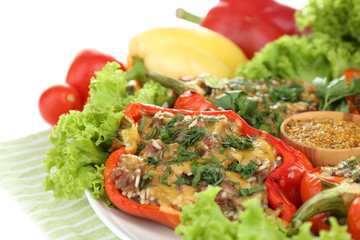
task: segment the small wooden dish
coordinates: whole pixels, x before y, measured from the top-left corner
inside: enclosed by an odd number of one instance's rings
[[[288,118],[284,120],[281,126],[281,137],[284,142],[290,146],[303,152],[313,164],[314,167],[328,165],[336,165],[341,161],[346,159],[352,156],[360,157],[360,147],[345,149],[338,149],[322,148],[306,145],[295,141],[288,136],[285,131],[285,127],[290,121],[295,120],[301,120],[317,118],[323,118],[339,120],[344,120],[346,121],[360,123],[360,116],[352,114],[340,112],[330,111],[312,111],[293,115]]]

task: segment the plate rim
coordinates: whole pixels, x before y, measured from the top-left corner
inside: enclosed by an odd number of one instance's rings
[[[113,223],[103,216],[103,215],[98,207],[98,204],[104,204],[105,206],[105,203],[101,202],[98,200],[91,197],[91,194],[89,190],[87,189],[85,189],[85,194],[92,208],[96,214],[104,224],[105,225],[117,236],[122,240],[134,240],[134,238],[131,238],[127,233],[126,229],[121,228],[121,231],[119,231],[119,227],[114,225]]]

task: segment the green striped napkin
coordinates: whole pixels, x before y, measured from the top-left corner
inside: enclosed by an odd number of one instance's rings
[[[90,239],[102,240],[119,239],[102,222],[94,212],[85,196],[81,199],[77,200],[55,200],[51,191],[44,192],[42,182],[46,174],[41,161],[46,157],[46,151],[51,145],[48,139],[49,131],[45,131],[16,140],[0,143],[0,186],[12,195],[23,209],[27,212],[34,221],[43,231],[46,235],[48,239],[64,240],[70,239],[79,240],[83,239],[92,240]]]

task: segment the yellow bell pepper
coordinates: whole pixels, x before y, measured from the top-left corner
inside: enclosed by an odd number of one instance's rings
[[[165,27],[161,28],[154,28],[138,34],[130,41],[129,48],[129,54],[127,60],[128,69],[133,65],[134,58],[138,58],[142,59],[148,71],[157,71],[177,79],[181,76],[197,76],[203,73],[208,73],[216,76],[220,78],[228,78],[232,77],[237,67],[242,64],[245,64],[248,60],[240,48],[227,38],[211,30],[205,29],[192,29],[176,27]]]

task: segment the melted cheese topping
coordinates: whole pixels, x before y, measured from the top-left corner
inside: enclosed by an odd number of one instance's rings
[[[134,128],[127,133],[127,147],[138,147],[137,155],[123,154],[118,167],[114,172],[113,177],[120,187],[123,194],[141,203],[159,205],[163,207],[169,207],[180,210],[184,206],[195,202],[194,194],[205,189],[207,185],[220,185],[222,189],[216,200],[222,209],[230,218],[235,216],[242,208],[241,203],[249,197],[258,197],[263,205],[267,207],[267,194],[263,181],[269,173],[281,163],[281,158],[277,157],[273,146],[261,136],[241,136],[240,126],[224,116],[209,116],[205,115],[195,116],[185,116],[181,115],[175,116],[168,112],[163,113],[159,112],[152,117],[144,116],[140,123],[136,124],[136,128],[142,124],[141,131],[134,131]],[[129,178],[125,178],[125,173],[133,173]]]

